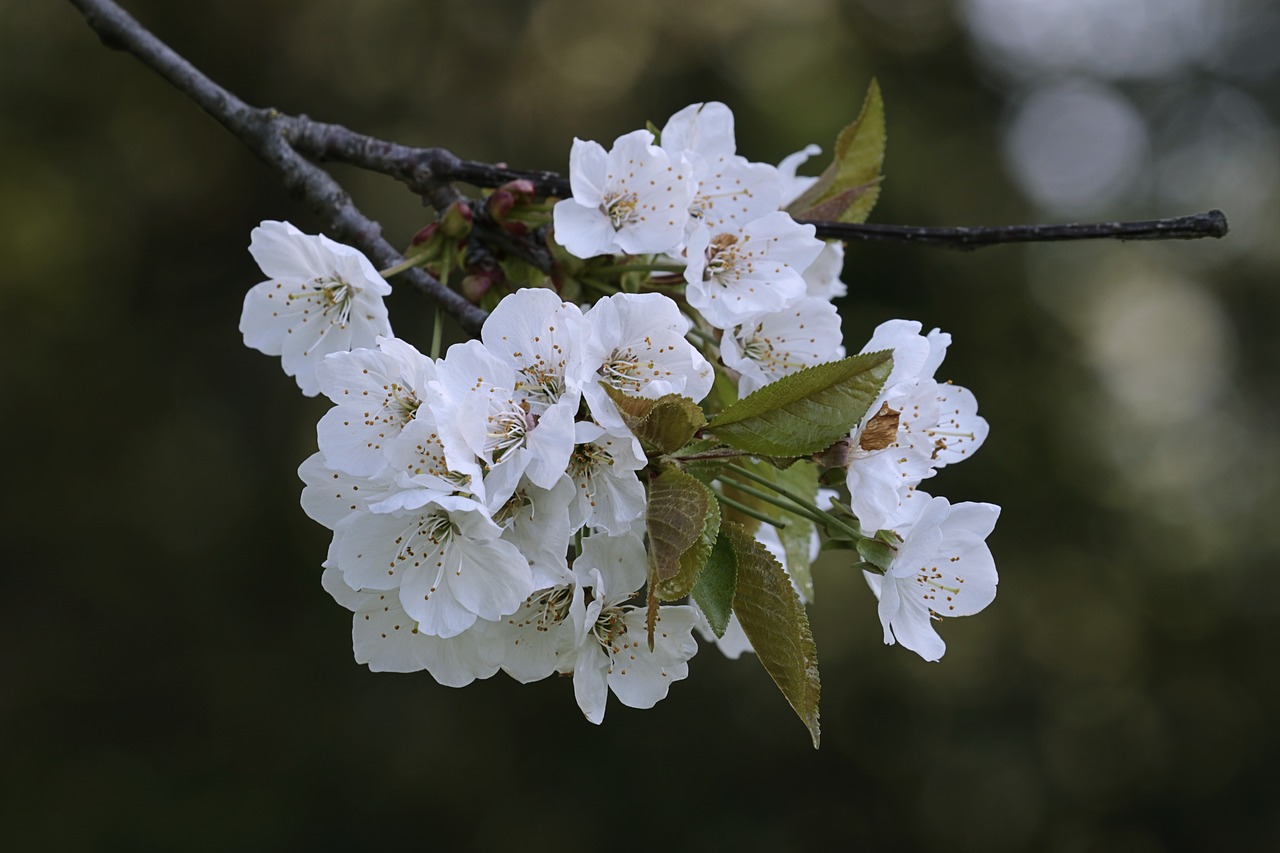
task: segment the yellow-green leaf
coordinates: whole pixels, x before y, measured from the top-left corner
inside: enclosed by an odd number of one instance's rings
[[[692,597],[702,611],[716,636],[723,637],[730,620],[736,586],[736,560],[729,534],[722,528],[710,555],[692,590]]]
[[[649,567],[648,577],[647,620],[651,647],[658,602],[662,596],[663,585],[680,576],[683,557],[693,549],[690,563],[697,562],[697,551],[708,537],[707,530],[711,528],[708,544],[700,559],[704,563],[716,538],[720,520],[718,502],[710,488],[689,474],[676,468],[669,468],[649,483],[646,513]],[[698,563],[688,584],[691,589],[702,566]]]
[[[685,446],[706,422],[701,408],[690,398],[675,394],[668,394],[655,399],[629,395],[601,382],[601,386],[618,408],[625,424],[637,437],[646,452],[659,455],[673,452]]]
[[[813,366],[764,386],[721,412],[707,425],[720,440],[734,448],[763,456],[794,457],[821,451],[848,434],[861,419],[878,394],[892,367],[892,350],[857,355]]]
[[[815,748],[819,745],[819,706],[820,687],[816,650],[804,608],[786,573],[764,546],[736,525],[727,522],[724,527],[732,545],[736,562],[736,586],[734,596],[734,610],[759,659],[809,731]]]
[[[797,219],[831,220],[845,222],[865,222],[879,197],[886,143],[886,131],[883,98],[877,81],[872,79],[857,119],[841,131],[836,140],[832,161],[816,183],[789,207],[788,211]]]
[[[712,500],[707,506],[702,529],[694,543],[680,556],[677,573],[673,576],[657,583],[657,598],[662,601],[670,601],[689,595],[699,578],[716,544],[721,522],[721,513],[718,501]]]

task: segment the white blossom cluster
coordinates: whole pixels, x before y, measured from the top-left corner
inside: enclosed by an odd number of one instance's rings
[[[647,580],[645,454],[605,388],[652,399],[675,393],[702,402],[720,371],[743,397],[803,368],[844,357],[840,319],[832,300],[844,295],[842,246],[822,241],[784,210],[814,180],[795,177],[796,167],[817,150],[813,145],[773,167],[736,155],[732,113],[721,103],[688,106],[665,123],[659,140],[643,129],[621,136],[610,149],[576,139],[569,160],[573,195],[553,207],[554,239],[576,257],[626,254],[684,266],[681,302],[661,292],[618,292],[582,306],[564,301],[552,288],[520,288],[496,304],[480,335],[434,360],[392,334],[382,299],[390,288],[369,261],[354,249],[273,221],[254,229],[250,250],[269,279],[249,291],[240,323],[247,345],[276,356],[306,395],[324,394],[333,404],[317,425],[318,451],[300,466],[305,512],[333,532],[323,575],[324,589],[352,612],[355,657],[376,671],[428,671],[439,683],[457,687],[502,671],[522,682],[572,674],[577,703],[589,721],[601,722],[609,691],[628,707],[651,708],[688,672],[695,627],[715,638],[693,605],[661,605],[651,646],[637,595]],[[868,572],[887,643],[900,643],[933,661],[946,649],[932,625],[938,617],[976,613],[994,598],[997,572],[985,543],[999,508],[932,497],[917,488],[939,468],[973,455],[988,431],[968,390],[935,379],[951,337],[911,321],[882,323],[863,351],[893,350],[894,366],[877,399],[843,444],[847,495],[822,492],[821,501],[846,500],[867,535],[898,544],[885,573]],[[752,648],[735,619],[717,644],[733,658]],[[785,565],[784,550],[773,528],[763,524],[756,536]]]
[[[579,258],[618,252],[663,254],[685,264],[686,300],[719,334],[719,354],[723,366],[737,373],[740,397],[805,367],[843,357],[841,321],[832,300],[845,295],[842,243],[816,240],[814,226],[798,223],[781,209],[799,197],[815,179],[796,178],[796,168],[819,150],[811,144],[776,167],[737,156],[733,117],[727,106],[715,102],[691,105],[672,116],[656,139],[643,129],[619,137],[607,153],[598,143],[575,140],[569,165],[573,197],[555,206],[556,239]],[[886,643],[900,642],[926,659],[937,660],[946,648],[930,623],[938,618],[977,613],[995,597],[996,571],[984,541],[993,528],[1000,509],[992,504],[949,504],[916,488],[943,466],[965,459],[982,445],[989,429],[968,389],[935,379],[951,337],[937,329],[921,336],[921,323],[895,319],[879,326],[862,352],[893,350],[895,366],[880,395],[851,436],[847,481],[851,505],[865,531],[891,530],[909,537],[888,575],[867,572],[867,580],[878,597]],[[887,441],[874,441],[875,426],[890,422],[897,432]],[[736,652],[742,645],[736,630],[726,647]],[[918,550],[926,540],[937,544],[923,557]],[[967,577],[955,577],[963,560]]]
[[[618,138],[607,153],[600,144],[575,139],[570,159],[572,195],[554,208],[555,239],[574,255],[584,258],[615,253],[665,255],[684,265],[685,299],[711,327],[722,331],[720,353],[724,365],[737,373],[740,396],[802,368],[844,356],[839,317],[831,300],[846,293],[840,278],[842,245],[816,239],[814,226],[799,224],[781,208],[795,200],[814,179],[795,178],[795,169],[818,149],[812,145],[776,166],[750,161],[736,154],[733,115],[723,103],[694,104],[673,115],[661,130],[660,145],[649,131],[637,130]]]

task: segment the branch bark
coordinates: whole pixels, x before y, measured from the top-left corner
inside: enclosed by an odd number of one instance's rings
[[[928,227],[826,222],[814,222],[819,237],[831,239],[910,243],[964,250],[970,250],[993,245],[1030,242],[1052,242],[1096,239],[1157,240],[1220,238],[1229,233],[1226,216],[1218,209],[1170,219],[1055,225],[1043,224],[1029,225],[962,227]]]
[[[483,188],[495,188],[515,179],[529,180],[541,196],[566,198],[571,194],[568,180],[555,172],[514,170],[507,167],[462,159],[445,149],[411,147],[361,134],[342,126],[249,105],[220,86],[153,35],[111,0],[69,0],[107,47],[131,53],[208,113],[268,165],[287,187],[327,221],[335,235],[363,250],[377,266],[389,267],[404,259],[382,235],[380,225],[363,214],[338,182],[316,163],[330,161],[341,162],[395,178],[440,210],[458,196],[452,184],[459,181]],[[1216,210],[1172,219],[1084,224],[959,227],[928,227],[812,221],[820,238],[927,245],[966,250],[998,244],[1095,239],[1192,239],[1224,236],[1229,228],[1222,212]],[[467,331],[476,335],[488,314],[418,267],[402,272],[408,282],[432,298]],[[546,247],[524,246],[525,257],[540,261]]]
[[[70,0],[108,48],[123,50],[135,56],[213,117],[273,170],[289,190],[302,198],[313,210],[326,219],[335,235],[361,249],[376,265],[386,268],[404,259],[382,235],[380,225],[363,214],[334,178],[307,159],[290,141],[298,125],[310,123],[305,117],[288,117],[275,110],[252,107],[211,80],[109,0]],[[468,332],[477,333],[488,314],[418,267],[402,273],[409,283],[432,298]]]

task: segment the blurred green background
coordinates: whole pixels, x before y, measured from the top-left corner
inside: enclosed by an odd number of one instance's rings
[[[522,687],[502,676],[456,691],[421,676],[374,675],[351,661],[350,619],[317,582],[329,535],[299,510],[296,465],[313,450],[322,401],[302,399],[276,362],[243,347],[236,327],[244,292],[261,278],[245,247],[260,219],[286,219],[313,233],[323,228],[239,143],[130,56],[105,50],[68,3],[0,2],[0,225],[5,474],[0,725],[3,835],[9,850],[245,850],[429,847],[580,850],[639,846],[794,851],[832,841],[865,850],[1046,851],[1255,849],[1280,839],[1277,663],[1280,537],[1277,430],[1280,296],[1280,7],[1265,0],[788,0],[616,3],[601,0],[127,3],[143,23],[240,97],[407,143],[444,146],[468,158],[564,171],[573,136],[605,142],[698,100],[724,100],[737,113],[739,154],[772,162],[812,141],[828,147],[877,75],[889,110],[887,178],[874,222],[951,225],[1157,217],[1222,207],[1233,229],[1222,242],[1006,247],[965,254],[913,247],[851,245],[842,314],[852,350],[885,318],[911,317],[955,335],[943,373],[974,390],[993,431],[981,454],[926,484],[931,492],[1005,507],[991,544],[1001,572],[1000,597],[983,615],[942,625],[950,649],[940,665],[883,645],[870,591],[837,561],[821,566],[812,618],[823,670],[823,748],[818,752],[758,664],[703,649],[666,701],[646,713],[611,704],[603,727],[584,723],[562,679]],[[426,221],[415,198],[382,177],[334,170],[398,245]],[[424,345],[430,307],[412,292],[390,298],[396,330]]]

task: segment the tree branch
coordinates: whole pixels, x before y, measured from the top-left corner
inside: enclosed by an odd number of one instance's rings
[[[128,51],[194,101],[274,170],[289,190],[302,198],[313,210],[327,219],[334,234],[364,251],[377,266],[390,267],[404,258],[381,234],[381,225],[365,216],[332,176],[306,159],[289,141],[296,124],[307,122],[306,118],[292,118],[270,109],[253,108],[211,80],[109,0],[70,0],[107,47]],[[477,334],[487,314],[423,270],[416,267],[404,273],[408,282],[431,297],[467,331]]]
[[[250,106],[212,81],[109,0],[70,0],[107,47],[132,53],[231,132],[277,174],[287,187],[328,221],[335,235],[363,250],[375,264],[388,268],[404,259],[382,235],[380,225],[363,214],[336,180],[313,162],[336,161],[393,177],[441,211],[459,196],[452,183],[461,182],[492,189],[519,178],[531,182],[541,197],[570,197],[570,182],[556,172],[512,170],[507,167],[462,159],[442,148],[416,148],[360,134],[339,125]],[[959,227],[928,227],[810,221],[820,238],[927,245],[966,250],[998,244],[1096,239],[1146,240],[1220,238],[1228,232],[1227,220],[1219,210],[1170,219],[1086,224]],[[432,298],[466,330],[477,334],[487,314],[419,267],[404,272],[408,282]],[[543,269],[548,264],[544,246],[513,246],[510,236],[491,228],[481,237],[500,250],[524,257]]]
[[[1226,216],[1219,209],[1206,212],[1168,219],[1081,224],[956,227],[926,227],[813,221],[819,237],[833,239],[922,244],[962,250],[970,250],[993,245],[1015,243],[1069,241],[1095,239],[1146,240],[1198,239],[1207,237],[1220,238],[1229,233]]]

